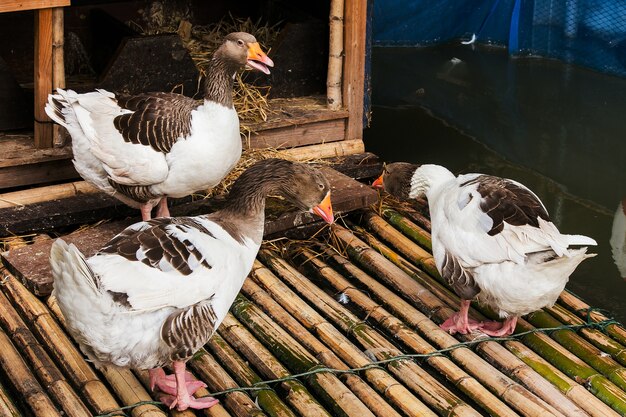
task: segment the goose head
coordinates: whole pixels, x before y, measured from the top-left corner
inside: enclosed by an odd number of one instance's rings
[[[325,222],[332,223],[334,219],[330,195],[330,186],[328,181],[320,170],[309,165],[276,158],[270,158],[256,162],[242,173],[232,186],[228,199],[230,208],[240,213],[263,211],[265,198],[270,195],[283,197],[298,208],[320,216]]]
[[[286,181],[282,181],[278,191],[282,195],[289,201],[301,210],[310,212],[319,216],[328,223],[332,224],[334,220],[333,209],[332,211],[330,184],[321,171],[309,165],[300,163],[291,163],[287,171],[292,171]]]
[[[374,188],[383,189],[393,196],[403,199],[407,199],[411,190],[411,181],[414,174],[419,165],[402,162],[398,162],[396,163],[386,164],[381,175],[374,181],[372,185]]]
[[[245,66],[248,68],[260,71],[266,74],[270,74],[269,68],[274,66],[273,62],[262,49],[254,36],[245,32],[234,32],[227,35],[224,40],[223,44],[219,47],[214,56],[226,62],[236,70]]]

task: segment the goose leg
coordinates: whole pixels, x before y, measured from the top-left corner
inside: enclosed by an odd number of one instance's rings
[[[443,323],[442,323],[440,327],[451,334],[459,333],[462,334],[467,334],[476,329],[481,329],[482,323],[472,319],[470,319],[468,315],[471,301],[462,299],[460,305],[460,311],[454,314]]]
[[[177,394],[175,375],[166,375],[162,368],[149,369],[150,381],[150,388],[153,392],[156,386],[162,392],[173,396]],[[188,391],[192,396],[199,388],[206,388],[207,386],[204,382],[194,379],[191,373],[187,372],[185,374],[185,382]]]
[[[516,316],[509,316],[504,322],[492,321],[484,323],[480,330],[484,333],[490,336],[495,337],[499,337],[511,335],[515,330],[516,325],[518,317]]]
[[[162,197],[157,206],[156,217],[170,217],[170,214],[167,203],[167,197]]]
[[[140,209],[143,221],[147,221],[151,219],[151,215],[152,207],[150,204],[146,203],[140,205]]]
[[[202,409],[209,408],[218,403],[219,401],[212,397],[205,397],[195,398],[191,396],[187,388],[185,367],[186,368],[185,362],[181,361],[175,361],[173,364],[176,386],[176,395],[163,394],[159,399],[171,409],[176,407],[178,411],[182,411],[188,408],[197,409]]]

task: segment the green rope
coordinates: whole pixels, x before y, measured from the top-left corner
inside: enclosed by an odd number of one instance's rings
[[[501,342],[508,341],[515,341],[526,336],[536,333],[550,333],[562,330],[577,330],[585,328],[594,328],[604,332],[607,326],[621,323],[611,318],[599,322],[592,321],[589,316],[592,311],[597,311],[601,309],[590,308],[584,309],[587,313],[587,322],[583,324],[571,325],[565,325],[549,328],[537,328],[504,337],[489,337],[479,338],[469,341],[457,343],[442,349],[426,353],[404,354],[372,362],[362,367],[347,369],[336,369],[317,365],[308,371],[279,378],[258,382],[246,387],[235,387],[212,393],[207,396],[215,397],[235,392],[255,392],[263,390],[272,390],[268,385],[296,380],[321,373],[330,373],[335,375],[354,374],[376,368],[384,369],[382,365],[387,365],[406,360],[427,359],[436,356],[441,356],[458,348],[468,348],[487,341]],[[110,417],[119,415],[119,411],[131,409],[143,405],[165,405],[157,401],[142,401],[112,411],[105,414],[100,414],[93,417]]]

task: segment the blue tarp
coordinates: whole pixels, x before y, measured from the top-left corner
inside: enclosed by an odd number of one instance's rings
[[[456,41],[468,41],[475,35],[476,42],[501,44],[508,47],[512,55],[535,55],[559,59],[611,74],[626,76],[626,1],[602,0],[405,0],[376,0],[374,4],[373,25],[374,45],[415,46],[431,45]]]

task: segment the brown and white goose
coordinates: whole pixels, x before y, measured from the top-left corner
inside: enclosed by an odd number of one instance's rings
[[[561,234],[551,221],[543,204],[531,190],[516,181],[483,174],[467,174],[456,177],[446,168],[436,165],[416,165],[405,163],[394,163],[386,166],[385,171],[373,184],[400,198],[414,198],[425,195],[430,209],[433,254],[438,270],[462,300],[460,310],[440,326],[451,333],[468,333],[477,328],[491,336],[501,336],[513,333],[518,317],[554,303],[566,284],[571,274],[584,259],[595,255],[586,253],[587,248],[569,249],[570,245],[597,245],[594,240],[586,236]],[[470,302],[475,297],[481,302],[491,306],[505,322],[477,322],[468,318]]]
[[[161,399],[172,408],[208,408],[218,401],[210,397],[196,399],[191,396],[203,383],[185,379],[185,362],[206,343],[225,317],[252,266],[263,236],[265,199],[267,195],[281,195],[301,209],[316,213],[329,223],[333,222],[329,183],[320,171],[307,165],[276,159],[259,161],[243,173],[233,185],[223,208],[211,214],[194,217],[160,218],[134,224],[109,241],[97,254],[86,260],[75,246],[58,239],[52,246],[50,259],[54,278],[54,294],[67,321],[69,330],[87,356],[97,365],[106,364],[150,370],[151,384],[166,393]],[[167,377],[160,367],[171,363],[175,374]]]
[[[56,94],[49,95],[46,112],[50,118],[66,128],[71,135],[75,169],[87,182],[133,207],[141,208],[142,220],[150,219],[152,208],[158,205],[156,216],[169,216],[166,197],[180,197],[215,186],[235,165],[240,158],[242,147],[239,129],[239,121],[232,99],[233,79],[237,71],[246,65],[267,74],[274,63],[262,50],[254,37],[244,31],[227,35],[222,45],[215,51],[207,71],[204,100],[198,101],[176,93],[146,93],[133,96],[120,96],[101,89],[84,94],[58,89]]]

